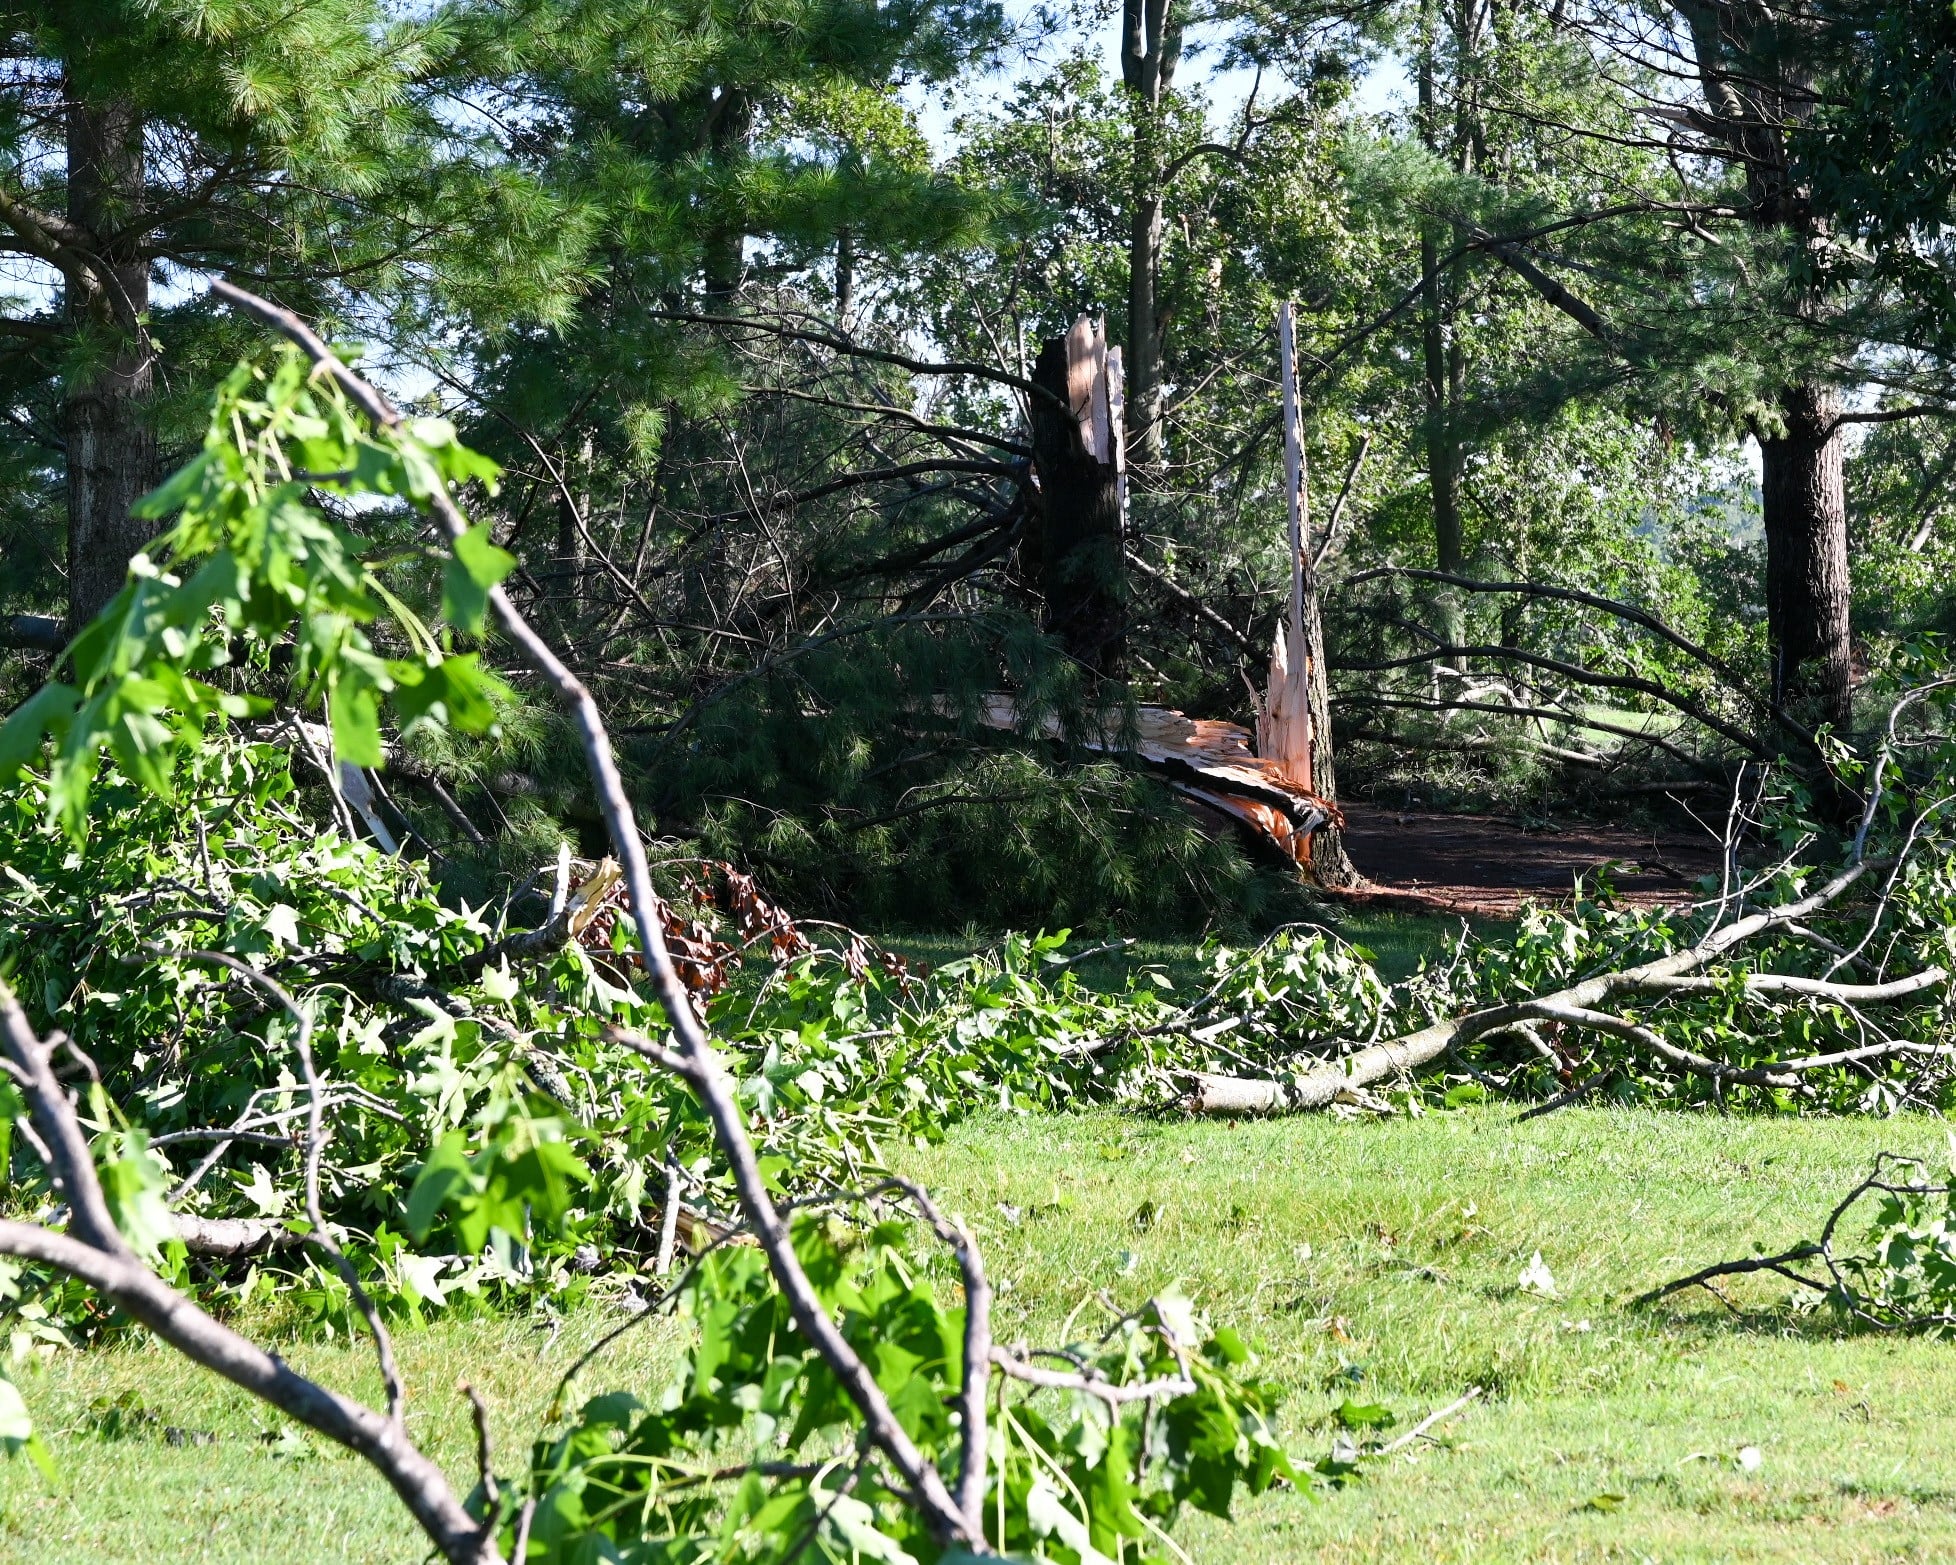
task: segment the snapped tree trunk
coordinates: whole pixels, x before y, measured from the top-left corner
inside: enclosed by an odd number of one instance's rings
[[[1783,431],[1761,440],[1768,621],[1774,698],[1845,731],[1852,723],[1852,691],[1847,534],[1838,394],[1831,388],[1808,385],[1786,388],[1778,398]]]
[[[1257,752],[1292,783],[1330,805],[1334,818],[1311,830],[1298,857],[1320,883],[1335,887],[1352,885],[1360,878],[1345,853],[1335,817],[1336,786],[1324,641],[1310,521],[1308,470],[1298,394],[1293,305],[1283,302],[1278,313],[1279,365],[1282,406],[1287,523],[1286,542],[1291,575],[1289,611],[1273,648],[1270,676],[1257,721]]]
[[[1088,449],[1081,422],[1091,416],[1091,380],[1083,388],[1075,351],[1073,373],[1069,373],[1068,338],[1051,338],[1043,343],[1031,378],[1052,396],[1031,399],[1032,444],[1039,482],[1042,523],[1040,563],[1045,629],[1059,640],[1073,658],[1097,677],[1118,678],[1123,673],[1126,605],[1119,470],[1111,449],[1105,462]],[[1073,331],[1077,336],[1086,324],[1084,317]]]
[[[132,507],[157,481],[157,448],[148,408],[154,384],[154,354],[148,333],[148,262],[139,255],[117,254],[135,248],[130,232],[144,199],[145,167],[140,116],[126,103],[100,107],[77,103],[69,108],[67,126],[67,216],[98,241],[87,284],[69,283],[65,310],[85,342],[82,364],[64,389],[61,421],[66,457],[70,627],[77,628],[93,617],[123,586],[128,561],[151,537],[151,525],[132,516]]]
[[[1304,639],[1310,658],[1308,698],[1311,732],[1311,761],[1313,788],[1319,797],[1335,806],[1337,790],[1329,692],[1319,596],[1314,573],[1304,600]],[[1310,834],[1310,868],[1313,878],[1326,887],[1341,888],[1356,885],[1362,878],[1344,848],[1341,829],[1334,820]]]

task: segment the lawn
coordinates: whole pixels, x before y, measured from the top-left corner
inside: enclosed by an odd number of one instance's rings
[[[1944,1132],[1929,1122],[1798,1122],[1577,1110],[1516,1126],[1508,1110],[1478,1109],[1387,1123],[1160,1124],[1102,1115],[992,1119],[968,1124],[909,1164],[979,1226],[1000,1287],[999,1334],[1037,1336],[1101,1288],[1126,1301],[1176,1283],[1259,1345],[1266,1371],[1286,1388],[1286,1432],[1313,1457],[1330,1445],[1329,1410],[1349,1394],[1391,1406],[1404,1426],[1478,1383],[1488,1394],[1432,1444],[1379,1464],[1363,1483],[1313,1502],[1281,1494],[1245,1507],[1234,1531],[1203,1519],[1184,1533],[1196,1561],[1926,1560],[1956,1558],[1956,1351],[1941,1341],[1848,1337],[1782,1310],[1784,1284],[1735,1287],[1743,1317],[1701,1293],[1650,1312],[1626,1307],[1635,1291],[1701,1263],[1805,1235],[1877,1147],[1936,1152]],[[61,1465],[54,1489],[22,1462],[0,1468],[0,1556],[51,1561],[415,1561],[423,1551],[387,1493],[358,1462],[275,1426],[242,1394],[201,1381],[152,1348],[63,1356],[22,1378]],[[612,1323],[594,1312],[565,1321],[439,1324],[402,1341],[417,1429],[458,1476],[469,1469],[469,1436],[457,1378],[469,1376],[497,1407],[497,1438],[512,1451],[576,1351]],[[625,1339],[602,1383],[656,1387],[678,1329],[663,1322]],[[292,1343],[300,1367],[374,1391],[364,1355],[343,1345]],[[1539,1249],[1559,1296],[1524,1293],[1516,1281]],[[215,1442],[172,1444],[169,1428],[215,1434]]]

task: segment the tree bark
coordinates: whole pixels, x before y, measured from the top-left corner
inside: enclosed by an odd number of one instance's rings
[[[1778,399],[1783,432],[1761,440],[1763,521],[1766,541],[1766,586],[1774,700],[1844,731],[1852,722],[1852,694],[1847,535],[1838,394],[1832,388],[1807,385],[1784,389]]]
[[[1337,789],[1328,678],[1320,605],[1314,571],[1309,571],[1303,609],[1304,642],[1311,662],[1307,690],[1311,732],[1311,761],[1313,792],[1335,807]],[[1334,823],[1317,829],[1310,836],[1310,871],[1320,885],[1336,888],[1355,886],[1362,878],[1344,848],[1341,828]]]
[[[1157,285],[1164,205],[1158,189],[1142,189],[1138,175],[1130,215],[1128,356],[1132,364],[1129,387],[1130,448],[1137,463],[1145,467],[1158,460],[1161,450],[1161,337],[1158,316]]]
[[[144,201],[145,165],[140,115],[128,104],[99,106],[77,103],[69,109],[67,127],[67,216],[95,239],[91,285],[67,287],[66,313],[92,350],[64,389],[62,427],[66,453],[70,625],[79,629],[121,589],[129,560],[151,538],[151,524],[132,516],[132,507],[157,481],[157,449],[148,406],[153,391],[155,358],[148,332],[149,269],[130,234]]]
[[[1461,456],[1455,421],[1460,386],[1464,380],[1464,356],[1454,331],[1452,298],[1439,262],[1440,226],[1430,218],[1420,223],[1423,288],[1422,323],[1425,416],[1424,437],[1437,569],[1450,574],[1462,574],[1465,562],[1464,535],[1459,494]],[[1437,9],[1433,0],[1424,0],[1420,14],[1421,38],[1417,86],[1419,136],[1428,151],[1437,155],[1442,151],[1436,83]],[[1464,640],[1463,618],[1458,595],[1443,587],[1434,597],[1440,633],[1452,644]]]
[[[1763,519],[1767,545],[1766,598],[1773,695],[1780,703],[1844,730],[1852,725],[1852,675],[1846,511],[1837,388],[1803,377],[1780,387],[1776,395],[1779,430],[1761,430]],[[1730,0],[1681,0],[1677,7],[1691,33],[1706,104],[1706,125],[1744,169],[1749,221],[1761,231],[1784,232],[1790,250],[1811,250],[1824,236],[1790,152],[1788,132],[1812,121],[1818,102],[1811,61],[1800,50],[1801,16]],[[1795,306],[1808,321],[1821,319],[1828,305],[1811,289]]]
[[[1059,639],[1069,655],[1098,678],[1119,678],[1123,671],[1126,629],[1122,526],[1118,472],[1113,461],[1102,462],[1086,449],[1078,418],[1061,410],[1075,404],[1070,394],[1066,338],[1050,338],[1043,343],[1031,378],[1059,402],[1031,398],[1032,441],[1039,480],[1042,517],[1041,589],[1045,604],[1044,629]]]
[[[1132,461],[1146,468],[1160,458],[1162,442],[1162,340],[1158,288],[1165,206],[1160,137],[1162,100],[1169,90],[1180,55],[1180,24],[1172,12],[1173,0],[1125,0],[1122,41],[1122,78],[1130,94],[1131,138],[1128,324],[1125,362],[1128,452]]]
[[[1425,441],[1431,500],[1437,569],[1453,574],[1461,573],[1464,561],[1463,529],[1459,499],[1459,447],[1453,431],[1453,388],[1457,375],[1464,376],[1464,364],[1458,344],[1448,350],[1447,302],[1437,264],[1437,242],[1429,231],[1422,239],[1422,252],[1427,270],[1423,330],[1426,418]]]

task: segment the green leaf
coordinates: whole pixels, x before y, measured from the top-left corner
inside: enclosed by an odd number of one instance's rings
[[[409,1231],[418,1243],[424,1239],[438,1218],[454,1197],[473,1188],[475,1181],[462,1132],[452,1131],[443,1137],[432,1150],[415,1179],[407,1201],[406,1219]]]
[[[31,1437],[34,1431],[31,1414],[17,1387],[10,1379],[0,1376],[0,1442],[5,1442],[11,1448]]]
[[[876,1512],[856,1496],[838,1492],[831,1494],[816,1482],[810,1484],[810,1493],[821,1507],[828,1528],[853,1560],[883,1561],[887,1565],[916,1565],[913,1556],[876,1526]]]
[[[481,667],[478,653],[452,655],[433,665],[400,661],[389,665],[395,681],[392,701],[408,729],[423,721],[468,732],[488,732],[496,726],[499,700],[509,697],[509,689],[495,674]]]
[[[479,524],[457,539],[444,571],[443,615],[455,626],[471,636],[482,633],[490,591],[516,567],[516,558],[493,543],[488,524]]]
[[[1042,1475],[1035,1477],[1026,1497],[1027,1520],[1036,1536],[1057,1536],[1060,1542],[1079,1556],[1082,1565],[1112,1565],[1108,1558],[1094,1547],[1088,1528],[1067,1506],[1056,1489]]]
[[[588,1184],[590,1176],[588,1168],[567,1143],[557,1141],[544,1141],[533,1144],[513,1158],[499,1159],[490,1178],[490,1190],[518,1214],[514,1223],[497,1223],[514,1236],[520,1236],[522,1207],[529,1207],[533,1216],[544,1225],[554,1226],[569,1208],[572,1184]]]
[[[461,443],[452,422],[439,418],[424,417],[409,421],[407,434],[421,445],[447,482],[452,486],[478,479],[494,494],[501,469],[495,461]]]
[[[0,1179],[6,1179],[10,1166],[11,1150],[15,1121],[27,1113],[26,1105],[17,1087],[11,1079],[0,1077]],[[0,1289],[0,1297],[4,1297],[4,1289]]]
[[[338,761],[361,767],[377,767],[383,764],[384,756],[380,736],[377,692],[371,683],[358,676],[342,675],[334,689],[330,710],[335,757]]]
[[[162,1164],[149,1150],[148,1132],[137,1129],[100,1138],[96,1144],[99,1178],[112,1221],[133,1250],[153,1262],[160,1254],[162,1245],[175,1237],[175,1228],[163,1196],[168,1177]],[[105,1159],[104,1152],[119,1154]]]
[[[1391,1427],[1396,1421],[1396,1417],[1390,1409],[1381,1404],[1358,1404],[1348,1398],[1332,1414],[1339,1427],[1349,1430],[1380,1430]]]
[[[52,733],[57,739],[65,734],[80,700],[79,692],[66,684],[50,683],[41,688],[14,712],[0,728],[0,784],[12,783],[25,764],[38,754],[46,737]]]
[[[0,1373],[0,1452],[11,1458],[17,1454],[25,1454],[51,1485],[59,1480],[50,1452],[34,1429],[31,1414],[18,1388],[4,1373]]]
[[[204,452],[195,457],[131,507],[132,515],[148,520],[161,520],[178,511],[204,487],[216,459],[211,452]]]

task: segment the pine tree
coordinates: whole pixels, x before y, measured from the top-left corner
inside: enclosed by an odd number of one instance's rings
[[[14,405],[32,410],[4,438],[45,451],[65,490],[66,550],[26,547],[17,527],[8,554],[52,596],[52,572],[32,565],[64,556],[69,621],[84,621],[116,590],[146,531],[129,507],[161,474],[160,449],[187,438],[192,424],[171,394],[197,401],[207,368],[230,352],[199,302],[201,273],[227,272],[310,312],[353,312],[383,296],[484,306],[548,307],[572,232],[535,214],[540,194],[473,162],[469,127],[443,112],[442,79],[459,35],[448,13],[372,0],[39,0],[0,11],[9,68],[0,85],[0,138],[9,168],[0,178],[0,246],[29,262],[30,282],[7,309],[0,376]],[[494,266],[496,230],[529,230],[513,262]]]

